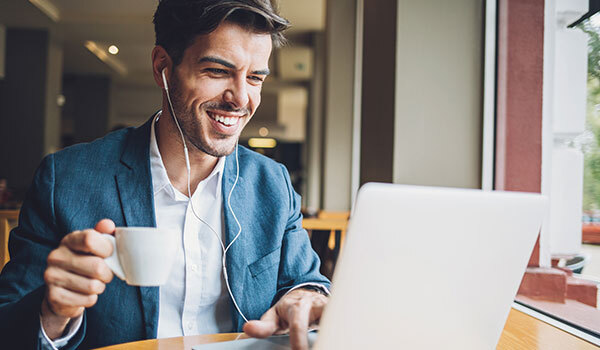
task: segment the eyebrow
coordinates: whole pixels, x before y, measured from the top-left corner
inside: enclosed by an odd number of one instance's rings
[[[204,56],[198,60],[198,63],[209,62],[219,64],[231,69],[236,69],[236,66],[232,63],[218,57],[212,56]],[[252,71],[251,74],[260,75],[269,75],[271,71],[267,68],[265,69]]]

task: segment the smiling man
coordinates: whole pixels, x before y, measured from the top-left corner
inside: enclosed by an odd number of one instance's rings
[[[161,0],[154,16],[156,46],[152,52],[153,77],[163,92],[162,109],[141,126],[118,131],[91,143],[78,145],[44,158],[22,209],[18,227],[10,233],[10,261],[0,275],[0,335],[8,348],[83,349],[150,338],[238,331],[257,337],[289,332],[294,349],[307,348],[306,329],[317,324],[327,300],[329,281],[318,273],[320,263],[302,227],[299,196],[293,190],[286,168],[237,144],[241,132],[259,106],[262,83],[269,74],[268,61],[274,45],[281,45],[288,22],[276,14],[268,0]],[[114,277],[103,259],[112,254],[112,247],[100,233],[113,233],[116,226],[154,226],[177,230],[178,254],[167,283],[160,287],[133,287]],[[226,255],[226,273],[221,263]]]

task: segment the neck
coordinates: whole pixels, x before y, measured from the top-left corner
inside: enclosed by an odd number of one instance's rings
[[[168,107],[163,104],[163,111],[161,116],[155,126],[155,132],[159,151],[169,179],[173,186],[182,193],[188,195],[187,180],[187,170],[183,145],[180,134]],[[218,158],[205,153],[195,147],[190,141],[186,139],[190,164],[190,195],[193,194],[198,184],[207,177],[211,173],[218,161]]]

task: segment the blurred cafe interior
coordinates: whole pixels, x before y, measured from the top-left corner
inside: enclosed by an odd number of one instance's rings
[[[587,152],[581,145],[595,140],[589,125],[593,125],[600,101],[590,102],[590,86],[597,83],[588,76],[588,65],[598,65],[598,61],[588,61],[589,44],[600,23],[593,15],[600,9],[599,1],[539,0],[418,0],[277,0],[282,15],[293,24],[286,34],[289,44],[272,52],[270,63],[271,74],[263,85],[261,105],[241,136],[240,143],[287,166],[294,188],[302,197],[303,224],[311,236],[311,243],[323,261],[322,272],[330,278],[343,245],[350,213],[359,187],[368,182],[543,193],[550,198],[550,214],[543,225],[516,300],[590,334],[600,334],[599,288],[600,271],[600,234],[582,237],[584,180]],[[157,1],[142,0],[3,0],[0,4],[0,224],[0,268],[10,258],[5,246],[11,229],[17,224],[18,210],[42,157],[75,144],[95,140],[114,130],[141,125],[162,106],[162,92],[153,79],[150,54],[154,45],[154,32],[151,20]],[[445,228],[432,211],[431,221],[423,224]],[[530,348],[517,341],[505,348]],[[554,341],[538,336],[539,345]],[[427,247],[420,247],[426,260]],[[482,243],[481,249],[494,249]]]

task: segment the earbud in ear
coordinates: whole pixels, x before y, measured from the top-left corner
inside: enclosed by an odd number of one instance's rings
[[[164,87],[164,89],[168,91],[168,86],[166,76],[165,74],[166,68],[163,68],[162,73],[161,71]]]

